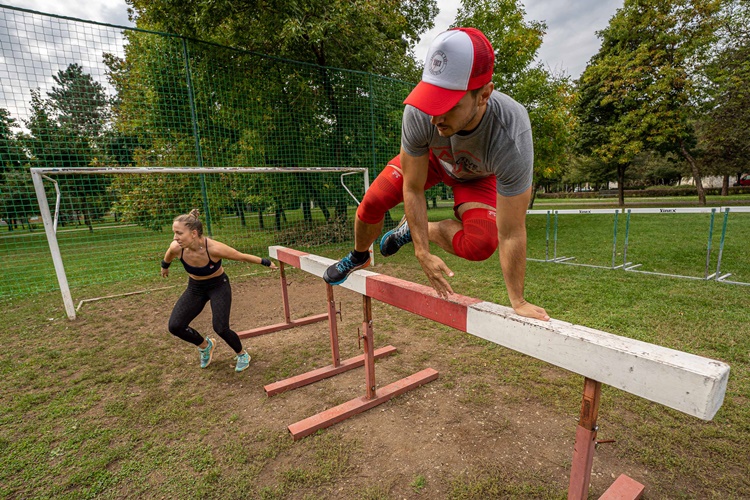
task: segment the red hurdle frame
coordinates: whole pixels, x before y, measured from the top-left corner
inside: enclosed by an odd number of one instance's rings
[[[365,395],[288,426],[295,440],[299,439],[386,401],[397,395],[438,378],[438,372],[430,368],[417,373],[377,390],[375,380],[374,361],[377,351],[373,351],[373,342],[371,300],[375,299],[468,333],[466,309],[482,301],[473,298],[454,294],[449,301],[438,297],[427,287],[388,276],[365,272],[364,282],[355,283],[346,287],[362,296],[364,317],[362,326],[364,345],[364,358],[366,386]],[[580,419],[577,428],[568,494],[569,500],[582,500],[588,497],[593,460],[596,444],[597,421],[601,392],[601,382],[585,377]],[[641,497],[646,487],[625,475],[620,475],[601,498],[607,500],[635,500]],[[278,260],[301,269],[301,258],[310,254],[282,247],[275,247]],[[291,388],[299,386],[293,381],[299,377],[311,380],[317,371],[330,372],[335,368],[329,367],[277,383],[286,384]],[[332,288],[328,285],[329,292],[329,307],[332,300]],[[266,387],[268,394],[277,384],[272,384]],[[331,315],[330,321],[335,322],[335,315]]]
[[[280,274],[281,288],[282,298],[284,310],[285,322],[243,331],[237,333],[240,339],[254,337],[283,330],[327,320],[331,317],[332,313],[330,303],[328,313],[309,316],[302,319],[292,320],[289,302],[288,290],[288,286],[283,262],[280,262],[279,270]],[[336,328],[335,321],[330,328]],[[336,313],[334,305],[333,316]]]
[[[314,370],[266,385],[264,389],[268,397],[290,390],[305,386],[361,366],[365,366],[365,395],[287,426],[294,440],[298,440],[311,434],[383,403],[401,394],[437,379],[439,375],[437,371],[431,368],[426,369],[378,389],[375,377],[375,360],[394,354],[398,350],[390,345],[378,349],[374,349],[374,337],[371,298],[363,294],[363,317],[361,338],[365,352],[361,355],[341,361],[339,354],[337,314],[341,312],[336,310],[332,285],[325,284],[327,300],[327,313],[310,316],[296,320],[291,319],[287,284],[283,261],[279,259],[281,280],[282,298],[284,306],[285,322],[237,333],[242,338],[252,337],[305,325],[328,319],[332,361],[331,365]],[[295,252],[288,250],[286,256],[294,260]],[[295,268],[299,267],[298,256]]]

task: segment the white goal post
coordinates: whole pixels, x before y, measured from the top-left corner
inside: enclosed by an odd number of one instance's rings
[[[205,199],[204,175],[229,174],[245,174],[249,175],[272,174],[298,175],[305,174],[340,173],[339,180],[344,189],[358,205],[359,201],[346,184],[344,177],[353,174],[363,174],[363,193],[369,189],[369,173],[367,168],[359,167],[309,167],[270,168],[222,167],[211,168],[175,167],[164,167],[124,168],[113,167],[109,168],[31,168],[30,170],[37,200],[58,283],[68,319],[75,319],[76,312],[57,236],[60,213],[60,200],[66,196],[65,188],[59,189],[54,178],[58,176],[99,176],[173,174],[196,174],[200,176],[204,199]],[[43,179],[51,180],[55,185],[56,194],[55,213],[51,212]],[[160,193],[152,193],[151,197],[158,197]]]

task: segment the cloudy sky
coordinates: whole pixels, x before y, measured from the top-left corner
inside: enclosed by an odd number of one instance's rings
[[[538,59],[550,69],[557,73],[563,72],[574,78],[578,77],[584,69],[588,60],[598,51],[600,43],[595,33],[605,27],[616,10],[623,5],[623,0],[525,0],[527,19],[546,21],[548,28]],[[130,26],[125,0],[3,0],[5,4],[78,18],[98,21],[117,25]],[[421,58],[425,55],[431,39],[440,32],[448,28],[453,21],[460,2],[456,0],[438,0],[440,12],[435,22],[436,28],[425,34],[422,42],[417,49],[417,55]]]

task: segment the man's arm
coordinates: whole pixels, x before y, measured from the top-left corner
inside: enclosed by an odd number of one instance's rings
[[[405,152],[402,147],[400,157],[404,180],[403,187],[405,213],[407,218],[416,256],[431,284],[438,294],[444,297],[453,292],[449,284],[443,275],[453,276],[452,272],[440,258],[430,253],[428,224],[426,202],[424,188],[427,179],[429,155],[414,157]]]
[[[549,316],[543,308],[529,303],[524,298],[524,288],[526,264],[526,250],[527,242],[525,221],[527,209],[531,194],[531,187],[522,194],[510,197],[498,195],[497,200],[497,223],[499,242],[499,259],[511,305],[516,313],[522,316],[544,320],[550,320]]]

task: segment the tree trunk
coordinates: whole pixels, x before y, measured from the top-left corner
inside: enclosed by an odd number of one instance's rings
[[[246,226],[245,212],[244,207],[242,200],[238,199],[235,202],[237,211],[241,221],[241,226],[244,227]]]
[[[310,204],[312,200],[306,199],[302,201],[302,203],[303,219],[306,224],[312,224],[313,220],[312,219],[311,208]]]
[[[347,207],[346,202],[340,198],[335,201],[334,209],[335,207],[335,216],[337,221],[342,222],[347,222]]]
[[[618,201],[619,207],[624,207],[625,203],[624,202],[624,188],[625,174],[626,166],[618,163],[617,167],[618,189]]]
[[[324,202],[319,202],[318,205],[320,209],[324,216],[324,218],[327,223],[331,221],[331,217],[330,212],[327,206]]]
[[[723,177],[721,193],[721,196],[728,196],[729,182],[729,175],[724,175]]]
[[[680,150],[682,155],[690,166],[697,190],[700,206],[706,206],[706,198],[704,189],[702,183],[702,176],[694,159],[685,148],[684,141],[680,140]]]
[[[528,208],[529,210],[533,209],[533,207],[535,200],[536,195],[539,188],[538,184],[534,183],[532,186],[532,193],[531,197],[529,201]]]
[[[263,210],[262,208],[258,208],[258,212],[259,226],[260,229],[264,229],[264,225]]]
[[[282,215],[283,211],[279,208],[277,208],[275,212],[275,222],[276,230],[279,231],[281,230]]]
[[[88,227],[90,232],[93,232],[93,226],[92,222],[91,211],[86,197],[85,196],[82,198],[84,209],[83,208],[84,224]]]

